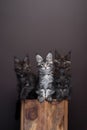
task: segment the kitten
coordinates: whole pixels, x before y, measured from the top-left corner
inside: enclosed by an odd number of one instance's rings
[[[24,101],[27,97],[28,99],[28,95],[30,97],[29,95],[35,87],[35,79],[36,77],[35,76],[31,71],[29,60],[29,57],[27,56],[23,59],[25,60],[21,60],[15,57],[14,60],[14,65],[17,78],[18,82],[18,98],[20,99],[24,99]]]
[[[53,60],[52,53],[49,52],[47,56],[46,55],[46,59],[45,63],[43,59],[40,55],[36,55],[36,60],[38,64],[39,76],[39,86],[37,91],[36,92],[38,95],[38,100],[41,102],[45,101],[43,100],[52,101],[52,96],[55,91],[54,92],[53,81]]]
[[[56,97],[58,101],[60,101],[64,99],[70,99],[71,87],[71,52],[70,52],[66,55],[64,56],[60,55],[56,50],[55,53],[55,57],[54,64],[55,68],[54,77],[55,83],[56,93]]]
[[[35,87],[36,78],[35,76],[31,71],[29,60],[29,57],[27,56],[22,60],[21,60],[16,57],[14,57],[14,67],[18,82],[17,88],[18,90],[18,98],[16,102],[16,106],[15,119],[19,119],[20,117],[21,102],[21,100],[24,100],[30,98],[30,99],[35,98],[36,98]]]

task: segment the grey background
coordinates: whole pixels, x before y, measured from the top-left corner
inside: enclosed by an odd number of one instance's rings
[[[36,71],[35,53],[40,53],[43,57],[47,54],[50,49],[53,53],[55,49],[62,53],[67,53],[70,49],[72,52],[72,78],[73,76],[72,83],[73,88],[72,91],[72,99],[69,106],[69,130],[87,130],[87,99],[86,101],[87,95],[87,50],[86,52],[87,46],[87,4],[86,0],[31,0],[0,0],[0,130],[17,130],[19,122],[14,120],[15,110],[15,105],[17,96],[16,89],[16,77],[14,72],[13,59],[14,56],[23,57],[27,54],[29,54],[32,65],[33,70]]]

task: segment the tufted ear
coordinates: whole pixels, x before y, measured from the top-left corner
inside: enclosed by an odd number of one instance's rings
[[[46,61],[51,62],[53,62],[53,56],[51,52],[49,52],[46,57]]]
[[[20,61],[21,60],[16,57],[14,57],[14,67],[15,69],[19,66],[20,62]]]
[[[36,61],[39,63],[41,63],[43,60],[43,58],[39,55],[37,53],[36,57]]]
[[[19,63],[21,61],[16,57],[14,57],[14,63]]]
[[[60,57],[60,55],[56,49],[55,51],[55,59],[59,59]]]
[[[25,56],[24,60],[23,61],[28,64],[29,64],[29,56]]]
[[[65,57],[66,60],[70,61],[71,59],[71,51],[69,51],[67,55]]]

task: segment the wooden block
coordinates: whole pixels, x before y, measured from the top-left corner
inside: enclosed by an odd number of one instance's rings
[[[55,100],[51,103],[50,103],[46,101],[42,103],[41,103],[37,100],[27,100],[24,102],[23,100],[21,103],[21,130],[68,130],[68,101],[65,101],[65,100],[59,103],[56,101]]]

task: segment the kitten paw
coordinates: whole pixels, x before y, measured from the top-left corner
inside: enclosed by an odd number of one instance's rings
[[[48,97],[46,100],[49,102],[52,102],[52,97]]]
[[[44,102],[45,98],[44,100],[44,97],[40,97],[39,95],[38,99],[40,103]]]

